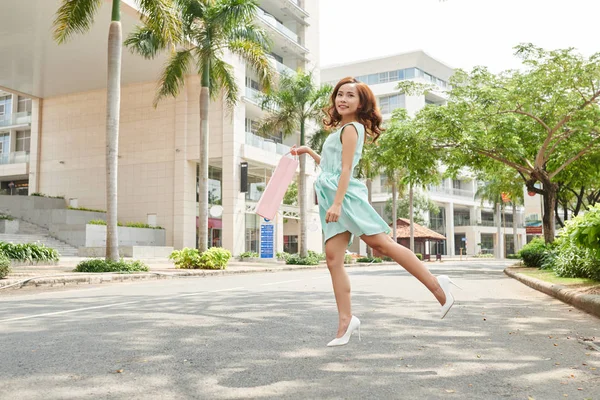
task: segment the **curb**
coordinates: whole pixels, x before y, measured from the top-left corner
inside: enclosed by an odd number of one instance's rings
[[[172,279],[190,277],[204,277],[230,275],[239,274],[272,272],[317,269],[325,269],[328,267],[324,264],[317,265],[293,265],[277,267],[253,267],[245,269],[203,270],[191,270],[161,271],[142,273],[125,274],[107,273],[76,273],[76,275],[63,274],[59,274],[26,278],[8,279],[0,281],[0,294],[3,289],[19,289],[26,286],[36,286],[34,287],[46,286],[50,287],[71,285],[111,283],[166,279]],[[375,264],[370,263],[354,263],[352,264],[345,264],[346,267],[354,268],[367,267]],[[392,265],[392,263],[378,263],[374,265]]]
[[[600,295],[579,294],[575,291],[570,289],[566,286],[549,283],[526,275],[513,271],[511,266],[503,270],[505,274],[539,291],[556,298],[579,309],[580,309],[600,318]]]

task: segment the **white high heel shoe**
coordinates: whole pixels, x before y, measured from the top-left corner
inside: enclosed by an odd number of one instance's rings
[[[360,335],[360,321],[356,316],[352,316],[351,320],[345,333],[342,337],[334,339],[326,345],[330,347],[346,345],[349,341],[352,334],[355,330],[358,330],[359,340],[361,340]]]
[[[444,275],[437,276],[437,278],[441,288],[445,294],[446,300],[445,304],[441,307],[441,311],[440,318],[443,319],[449,311],[452,306],[453,306],[454,302],[454,298],[450,290],[450,284],[451,284],[462,290],[458,285],[451,280],[448,276]]]

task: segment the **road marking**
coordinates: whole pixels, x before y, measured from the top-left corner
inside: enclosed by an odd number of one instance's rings
[[[291,280],[275,282],[261,284],[260,286],[264,286],[280,284],[293,282],[297,282],[303,280],[301,279],[294,279],[296,280]]]
[[[6,319],[0,320],[0,323],[7,322],[29,319],[40,317],[58,315],[82,311],[98,309],[120,306],[124,305],[140,303],[147,302],[153,300],[138,300],[134,301],[118,303],[114,303],[105,305],[88,307],[60,311],[26,316]],[[230,288],[208,291],[193,293],[185,294],[172,297],[182,297],[195,295],[228,291],[243,289],[243,287],[233,287],[235,288]]]
[[[244,289],[244,287],[233,287],[235,288],[217,289],[219,290],[206,291],[190,293],[183,294],[175,296],[173,297],[187,297],[202,294],[212,293],[228,291]]]
[[[81,311],[111,307],[123,305],[139,303],[142,300],[137,300],[139,301],[135,301],[120,303],[115,303],[106,305],[89,307],[61,311],[48,313],[39,314],[21,317],[0,320],[0,323],[21,320],[28,319],[45,316],[57,315],[64,314]]]

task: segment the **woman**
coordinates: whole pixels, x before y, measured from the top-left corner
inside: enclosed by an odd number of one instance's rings
[[[365,134],[369,136],[371,142],[375,142],[381,133],[382,118],[376,107],[375,97],[369,87],[353,78],[347,77],[338,82],[333,91],[330,106],[326,111],[328,116],[324,121],[327,128],[337,128],[326,140],[323,146],[322,157],[306,146],[292,148],[292,155],[308,154],[320,165],[322,171],[315,184],[324,236],[327,265],[331,275],[339,317],[337,336],[327,346],[338,346],[347,344],[353,332],[358,329],[360,340],[360,320],[351,314],[351,292],[349,279],[344,267],[345,250],[352,241],[354,236],[358,236],[372,248],[393,259],[426,286],[432,293],[441,305],[441,319],[445,316],[454,303],[454,299],[449,289],[451,281],[446,275],[434,277],[420,260],[408,249],[398,244],[389,236],[390,228],[371,206],[368,202],[366,185],[352,177],[354,169],[360,160],[365,139]]]

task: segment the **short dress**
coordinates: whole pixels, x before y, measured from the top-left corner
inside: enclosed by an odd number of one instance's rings
[[[346,124],[328,136],[323,145],[320,164],[321,171],[315,183],[315,188],[318,200],[320,217],[324,235],[324,242],[341,233],[348,231],[352,234],[348,246],[352,243],[354,236],[373,235],[380,233],[388,234],[391,230],[388,225],[379,215],[368,202],[368,191],[366,186],[359,180],[351,176],[349,185],[342,203],[341,214],[337,222],[326,223],[325,217],[327,211],[332,205],[336,195],[342,167],[342,144],[340,136],[342,131]],[[358,122],[352,122],[358,133],[358,140],[352,163],[352,175],[361,158],[365,136],[365,127]]]

